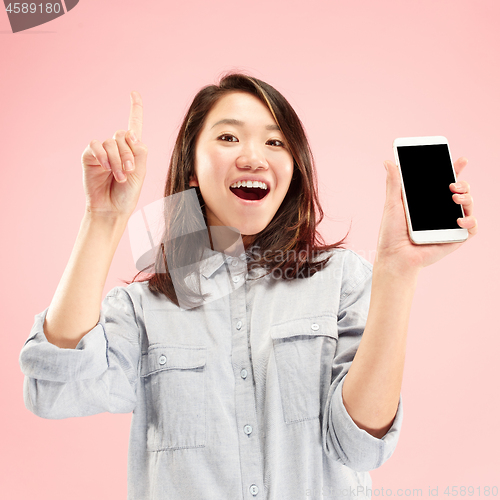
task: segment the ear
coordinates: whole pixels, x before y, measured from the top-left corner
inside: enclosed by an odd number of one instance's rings
[[[199,186],[198,180],[197,179],[195,175],[191,175],[190,177],[189,184],[190,187],[194,187]]]

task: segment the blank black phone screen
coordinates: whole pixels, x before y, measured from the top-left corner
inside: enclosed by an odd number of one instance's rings
[[[412,227],[414,231],[457,229],[461,228],[456,221],[458,217],[463,217],[461,206],[453,201],[449,185],[455,181],[449,152],[447,144],[437,144],[437,145],[397,146],[398,154]]]

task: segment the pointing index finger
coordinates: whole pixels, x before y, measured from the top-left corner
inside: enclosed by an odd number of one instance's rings
[[[134,91],[130,93],[131,99],[131,106],[129,120],[128,129],[133,131],[139,141],[142,140],[143,113],[143,106],[142,99],[139,92]]]

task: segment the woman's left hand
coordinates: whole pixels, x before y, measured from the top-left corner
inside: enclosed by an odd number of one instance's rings
[[[379,236],[376,263],[389,265],[393,270],[400,272],[409,272],[416,271],[437,261],[460,247],[463,243],[451,243],[416,245],[410,241],[402,196],[401,180],[397,165],[390,161],[384,162],[387,172],[386,199]],[[477,219],[473,215],[473,202],[470,192],[470,186],[466,181],[458,181],[450,186],[450,190],[455,203],[462,205],[465,217],[457,220],[459,226],[468,230],[469,238],[478,232]],[[462,157],[457,160],[454,165],[455,171],[458,176],[467,164],[467,159]]]

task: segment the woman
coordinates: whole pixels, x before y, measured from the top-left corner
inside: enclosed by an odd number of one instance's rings
[[[35,324],[21,354],[21,366],[25,376],[25,403],[30,410],[45,418],[60,418],[104,412],[134,412],[129,449],[129,499],[264,499],[341,498],[354,489],[359,498],[371,497],[369,470],[379,467],[394,451],[403,417],[400,396],[409,310],[419,270],[457,248],[460,244],[415,246],[408,239],[397,166],[387,161],[387,195],[373,272],[370,263],[337,245],[322,245],[315,228],[322,214],[317,198],[312,156],[300,121],[284,97],[265,82],[235,73],[199,91],[186,115],[173,152],[165,192],[166,200],[175,200],[156,259],[156,272],[146,280],[111,290],[99,309],[101,294],[115,249],[135,208],[145,174],[147,150],[142,141],[142,100],[133,92],[129,129],[100,144],[93,140],[82,155],[87,206],[73,253],[49,308],[35,317]],[[450,187],[454,201],[463,205],[466,217],[458,222],[473,235],[477,231],[468,184],[462,181]],[[234,228],[232,238],[221,244],[223,228]],[[200,201],[202,220],[198,220],[192,199]],[[461,158],[454,166],[459,173],[467,162]],[[203,238],[204,223],[209,228],[210,240]],[[238,232],[246,252],[238,246]],[[199,302],[181,307],[192,298]],[[195,274],[195,286],[188,280]]]

